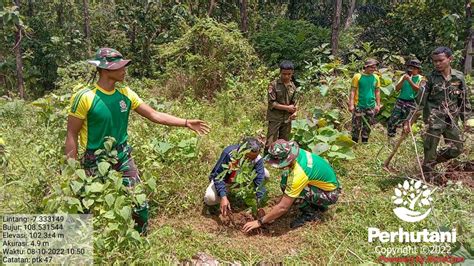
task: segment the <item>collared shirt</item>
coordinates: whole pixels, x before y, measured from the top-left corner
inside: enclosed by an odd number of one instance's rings
[[[296,163],[289,174],[286,178],[282,178],[281,183],[286,186],[284,193],[290,197],[297,198],[307,185],[315,186],[325,191],[332,191],[340,187],[338,180],[334,171],[330,164],[321,157],[317,155],[301,149],[296,159]]]
[[[224,176],[223,180],[216,180],[217,176],[224,171],[223,164],[229,164],[232,158],[231,156],[231,152],[238,149],[240,145],[231,145],[224,149],[209,176],[209,179],[213,181],[219,196],[221,197],[226,196],[226,185],[224,184],[231,182],[232,173],[228,174]],[[259,155],[256,159],[251,162],[253,164],[254,168],[253,168],[257,175],[253,181],[254,185],[256,189],[256,194],[258,200],[262,199],[265,194],[266,190],[263,184],[265,178],[264,167],[264,162],[263,158]]]
[[[404,100],[415,100],[417,95],[417,91],[412,87],[408,80],[404,80],[401,89],[400,94],[398,98]],[[425,78],[421,75],[415,75],[411,77],[411,79],[415,85],[419,85],[422,81]],[[402,82],[403,76],[402,76],[399,81],[398,83]]]
[[[430,115],[434,115],[444,120],[448,115],[456,121],[457,117],[459,117],[464,121],[468,119],[471,115],[472,109],[469,100],[469,90],[466,86],[463,73],[452,68],[451,72],[451,76],[446,79],[443,76],[439,71],[434,70],[428,78],[426,88],[425,96],[423,100],[423,117],[426,123]]]
[[[268,90],[268,101],[267,118],[266,116],[267,121],[279,121],[283,122],[288,120],[291,114],[284,110],[279,110],[274,108],[273,105],[275,103],[286,105],[290,105],[295,103],[295,99],[296,87],[292,81],[287,86],[282,82],[280,78],[279,78],[270,83]]]
[[[68,115],[84,120],[82,127],[79,133],[80,145],[86,149],[93,150],[103,148],[104,140],[106,136],[114,137],[117,145],[124,144],[128,138],[128,122],[130,111],[138,107],[143,101],[139,98],[137,94],[128,87],[121,87],[117,88],[112,91],[108,91],[95,84],[86,87],[80,90],[71,97]]]
[[[355,90],[354,104],[359,108],[363,109],[374,108],[376,103],[375,91],[381,87],[380,79],[378,75],[374,74],[356,73],[352,80],[352,86]]]

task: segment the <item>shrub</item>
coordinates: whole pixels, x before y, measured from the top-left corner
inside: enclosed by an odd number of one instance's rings
[[[235,24],[222,24],[208,18],[199,20],[189,31],[180,38],[173,42],[162,45],[159,49],[159,56],[156,60],[166,61],[165,74],[170,80],[178,79],[184,82],[180,84],[168,82],[169,90],[176,90],[175,86],[181,90],[186,90],[191,88],[197,97],[203,97],[212,98],[215,92],[220,90],[225,86],[227,77],[236,75],[247,76],[251,71],[257,67],[259,62],[257,57],[253,48],[242,35]]]
[[[254,35],[252,39],[257,51],[265,62],[272,67],[277,66],[282,59],[292,60],[298,68],[302,66],[304,61],[309,58],[313,58],[313,49],[319,46],[330,38],[330,30],[326,28],[316,26],[308,21],[300,20],[277,19],[272,23],[262,28],[262,30]]]

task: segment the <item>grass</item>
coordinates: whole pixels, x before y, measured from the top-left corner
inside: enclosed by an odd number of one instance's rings
[[[432,231],[445,227],[458,229],[458,241],[465,246],[474,246],[472,217],[474,202],[471,188],[461,184],[451,184],[435,192],[432,214],[426,219],[413,225],[399,221],[392,212],[391,198],[395,186],[407,177],[412,177],[419,172],[412,140],[406,139],[391,164],[399,170],[398,174],[390,175],[382,170],[382,163],[389,153],[383,129],[378,127],[373,131],[369,145],[355,145],[356,160],[343,162],[338,175],[344,191],[337,204],[331,207],[321,223],[313,223],[296,230],[289,230],[289,223],[298,214],[295,208],[261,234],[249,236],[237,229],[223,225],[217,218],[202,214],[202,197],[208,184],[208,175],[223,148],[238,141],[244,135],[255,135],[266,131],[264,120],[265,100],[263,92],[255,97],[250,97],[239,100],[217,97],[219,102],[200,102],[189,98],[179,101],[168,101],[166,111],[181,117],[197,117],[209,122],[213,131],[207,136],[198,138],[197,147],[199,156],[189,159],[175,152],[161,158],[153,148],[153,141],[165,140],[170,142],[193,137],[193,133],[183,129],[157,126],[133,114],[129,128],[130,141],[134,148],[133,155],[144,179],[154,176],[157,180],[158,192],[149,196],[151,208],[151,231],[143,245],[129,250],[116,250],[97,258],[97,262],[175,263],[190,260],[199,252],[203,252],[225,263],[239,262],[243,264],[254,264],[260,262],[282,262],[286,264],[357,264],[376,263],[379,255],[375,253],[376,243],[367,243],[367,227],[375,227],[389,231],[402,227],[406,230],[415,231],[427,228]],[[65,128],[65,117],[58,116],[48,128],[37,115],[38,111],[28,103],[18,110],[3,114],[0,134],[5,140],[10,156],[10,162],[0,182],[2,192],[1,213],[30,213],[41,212],[41,198],[48,193],[50,176],[56,175],[61,167]],[[268,184],[271,202],[277,202],[280,195],[278,171],[271,170],[272,177]],[[302,110],[324,105],[321,97],[307,97],[300,107]],[[417,152],[422,152],[421,137],[416,136]],[[149,100],[151,92],[143,90],[141,96]],[[6,101],[0,100],[0,110],[5,108]],[[223,117],[225,107],[232,110]],[[472,148],[472,138],[465,145]],[[59,106],[57,112],[62,112]]]

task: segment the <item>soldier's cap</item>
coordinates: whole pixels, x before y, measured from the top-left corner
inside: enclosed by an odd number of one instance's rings
[[[414,67],[420,69],[421,69],[421,62],[417,59],[411,59],[413,60],[409,60],[406,64],[407,67],[411,67],[409,66]]]
[[[268,150],[268,154],[265,156],[264,160],[268,163],[275,168],[283,168],[288,166],[297,158],[300,149],[297,143],[293,141],[287,141],[282,139],[278,139],[278,140],[271,144]]]
[[[102,69],[112,70],[116,70],[126,66],[131,63],[131,60],[127,60],[123,58],[122,54],[116,50],[112,48],[102,47],[104,48],[100,48],[96,51],[95,58],[88,60],[88,63]]]
[[[371,66],[376,65],[379,63],[376,59],[370,59],[372,58],[368,59],[367,59],[364,64],[364,68]]]

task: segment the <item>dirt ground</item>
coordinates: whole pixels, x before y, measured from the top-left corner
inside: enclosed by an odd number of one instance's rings
[[[163,226],[170,226],[174,228],[178,228],[191,227],[194,231],[207,233],[220,238],[220,241],[230,248],[243,250],[254,247],[264,254],[271,254],[276,257],[284,257],[298,254],[298,247],[303,245],[305,240],[304,231],[309,230],[318,230],[318,227],[321,222],[311,222],[302,227],[305,230],[297,229],[290,229],[290,223],[298,216],[299,212],[297,207],[293,206],[288,213],[278,219],[266,228],[260,228],[247,234],[242,231],[242,227],[246,222],[254,220],[251,214],[245,210],[235,210],[230,217],[223,217],[218,214],[209,214],[203,205],[203,210],[199,211],[198,209],[185,215],[178,215],[171,219],[168,217],[157,217],[150,222],[150,229],[159,228]],[[216,260],[210,255],[203,252],[198,252],[191,260],[181,261],[181,265],[215,265]],[[272,206],[276,205],[279,201],[281,197],[277,197],[270,200],[266,208],[263,208],[267,214],[270,211]],[[323,222],[331,217],[331,213],[324,213],[322,216]],[[278,265],[276,264],[267,264],[262,262],[258,265]],[[285,244],[291,242],[291,247]]]

